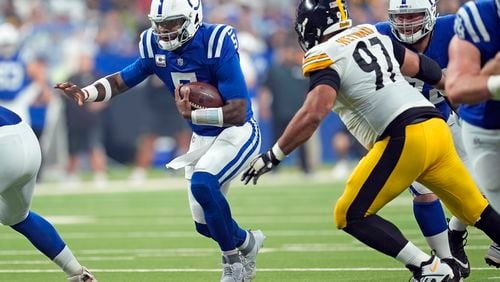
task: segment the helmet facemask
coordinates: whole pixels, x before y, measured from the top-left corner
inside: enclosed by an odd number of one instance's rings
[[[409,44],[415,44],[433,30],[437,15],[436,5],[437,1],[421,0],[407,0],[402,3],[398,0],[390,0],[389,6],[390,6],[388,13],[392,32],[400,41]]]
[[[152,24],[152,30],[160,49],[172,51],[177,49],[194,37],[197,31],[202,24],[203,15],[202,10],[201,0],[171,0],[167,1],[161,0],[152,0],[149,18]]]
[[[187,29],[190,23],[190,19],[182,15],[158,20],[150,19],[152,24],[153,30],[153,34],[157,36],[158,42],[160,48],[165,50],[172,51],[178,48],[190,39],[189,33]]]

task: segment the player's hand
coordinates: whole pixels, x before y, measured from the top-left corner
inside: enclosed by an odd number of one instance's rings
[[[189,99],[190,93],[190,88],[188,87],[183,88],[182,98],[180,94],[180,89],[183,85],[178,85],[175,89],[174,93],[176,105],[179,112],[185,119],[191,119],[191,115],[192,109]]]
[[[272,170],[276,166],[281,162],[278,160],[271,149],[251,161],[250,166],[243,174],[241,180],[245,185],[249,183],[252,178],[254,186],[257,182],[259,177],[264,174]]]
[[[83,106],[84,103],[87,97],[86,96],[85,92],[78,86],[70,82],[64,82],[62,83],[57,83],[54,87],[54,88],[59,89],[63,91],[65,96],[69,97],[71,99],[75,100],[78,104],[79,106]]]
[[[488,61],[483,67],[480,72],[480,74],[485,75],[489,75],[487,76],[494,75],[499,75],[500,73],[500,52],[497,52],[496,56]]]

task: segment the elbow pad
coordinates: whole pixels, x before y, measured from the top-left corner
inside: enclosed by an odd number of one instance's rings
[[[426,56],[422,54],[419,54],[419,71],[416,75],[415,78],[419,79],[431,85],[434,85],[438,83],[441,79],[442,75],[442,71],[440,66],[433,60]]]

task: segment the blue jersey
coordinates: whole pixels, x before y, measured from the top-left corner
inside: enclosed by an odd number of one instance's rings
[[[242,71],[239,63],[238,42],[235,30],[229,25],[212,25],[203,23],[192,39],[177,50],[169,51],[160,49],[157,43],[157,39],[150,28],[141,33],[140,48],[140,59],[121,71],[121,75],[127,87],[133,87],[152,74],[156,74],[166,85],[173,94],[177,85],[196,81],[208,83],[217,87],[224,101],[235,99],[247,99],[246,121],[250,120],[253,116],[250,100]],[[189,121],[190,126],[195,133],[205,136],[216,136],[224,129],[219,127],[194,125]]]
[[[0,106],[0,127],[5,125],[9,125],[18,124],[20,121],[21,123],[21,119],[18,115],[4,107]]]
[[[25,88],[31,84],[31,80],[28,76],[26,70],[26,66],[21,57],[19,53],[18,53],[13,56],[9,58],[4,58],[0,56],[0,101],[10,101],[15,99]]]
[[[462,39],[474,44],[480,52],[481,56],[481,66],[496,55],[500,50],[500,0],[479,0],[476,2],[468,2],[461,7],[457,13],[454,29],[457,36]],[[487,129],[500,129],[500,101],[487,100],[488,101],[473,105],[463,105],[460,109],[460,114],[464,120],[473,125]]]
[[[448,46],[451,40],[454,35],[453,30],[455,15],[447,15],[436,18],[436,22],[433,29],[429,43],[423,54],[434,60],[440,65],[441,69],[445,70],[448,64]],[[443,94],[438,90],[418,79],[407,77],[405,78],[416,88],[431,102],[432,102],[441,113],[446,120],[452,111],[445,99]],[[393,33],[391,29],[390,23],[386,21],[375,25],[379,32],[389,36],[395,41],[399,41]],[[401,42],[404,46],[413,51],[417,52],[411,45]]]

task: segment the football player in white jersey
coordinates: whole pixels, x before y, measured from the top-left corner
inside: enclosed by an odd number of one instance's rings
[[[458,281],[460,276],[456,261],[428,255],[406,239],[397,227],[377,214],[380,209],[406,189],[415,179],[427,186],[444,202],[451,212],[465,222],[482,230],[495,241],[500,241],[500,215],[488,205],[455,150],[449,127],[437,109],[404,79],[403,75],[415,77],[429,84],[441,89],[445,83],[440,66],[424,55],[414,53],[388,37],[380,34],[373,25],[360,25],[353,27],[343,0],[302,0],[298,7],[296,28],[301,46],[307,50],[303,65],[303,73],[310,78],[310,90],[304,103],[273,147],[252,161],[251,167],[243,174],[242,179],[246,184],[251,180],[255,184],[260,176],[279,164],[282,159],[310,137],[330,110],[337,112],[351,133],[369,150],[366,156],[360,161],[347,181],[345,191],[336,204],[334,216],[337,227],[345,231],[367,245],[402,262],[413,272],[412,281]]]
[[[390,36],[394,40],[398,41],[411,50],[425,55],[437,62],[444,71],[448,64],[448,46],[454,34],[453,29],[455,15],[438,16],[436,1],[422,0],[390,0],[388,12],[390,20],[375,25],[380,33]],[[456,217],[452,217],[448,225],[441,203],[436,195],[422,184],[416,182],[409,188],[414,197],[413,202],[413,211],[417,222],[430,247],[435,251],[438,257],[443,258],[456,257],[462,277],[467,278],[470,273],[470,266],[464,248],[464,241],[467,235],[466,230],[467,225],[463,223]],[[471,167],[470,162],[462,142],[460,123],[449,102],[445,100],[443,93],[420,80],[409,77],[405,77],[410,83],[432,102],[446,120],[452,133],[453,139],[457,152],[469,171]]]
[[[30,209],[37,175],[41,162],[41,150],[37,139],[30,126],[15,113],[0,105],[0,161],[0,223],[10,227],[23,235],[42,253],[61,268],[67,274],[69,282],[88,282],[97,281],[87,269],[82,267],[55,229],[47,220]]]
[[[56,88],[63,90],[67,96],[75,99],[79,103],[104,101],[116,96],[135,86],[152,74],[156,74],[175,96],[176,104],[179,111],[189,124],[194,132],[188,153],[172,161],[169,166],[175,168],[185,167],[185,175],[189,185],[188,197],[195,228],[198,233],[217,242],[222,253],[223,269],[221,281],[230,282],[250,281],[256,276],[256,256],[263,243],[265,236],[260,230],[248,231],[241,228],[232,216],[229,204],[225,196],[233,179],[247,167],[252,158],[258,155],[260,148],[260,131],[254,118],[250,99],[240,65],[238,50],[239,46],[236,30],[230,26],[222,24],[210,24],[203,22],[202,4],[200,0],[152,0],[149,18],[153,26],[141,34],[139,45],[140,56],[136,61],[119,72],[109,75],[82,89],[78,86],[68,82],[56,84]],[[182,99],[179,94],[180,85],[196,81],[208,83],[218,88],[224,102],[223,107],[193,110],[186,94]]]
[[[465,148],[471,158],[472,170],[478,185],[494,209],[500,212],[500,52],[500,0],[479,0],[475,2],[470,1],[463,5],[457,13],[454,30],[456,35],[452,40],[449,47],[449,53],[448,76],[446,82],[446,91],[449,99],[456,103],[461,103],[460,114],[463,120],[462,131]],[[497,243],[490,247],[485,259],[488,264],[500,267],[500,248]]]

